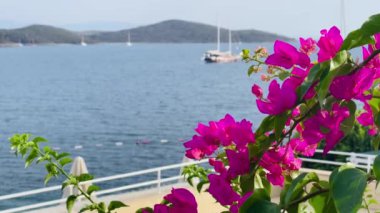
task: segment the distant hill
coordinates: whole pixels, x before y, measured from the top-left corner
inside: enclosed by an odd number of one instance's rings
[[[55,27],[43,25],[32,25],[24,28],[5,30],[0,30],[0,44],[22,43],[23,44],[58,44],[62,43],[75,44],[79,44],[83,35],[87,43],[101,43],[126,42],[129,33],[131,34],[132,42],[163,43],[203,43],[216,42],[216,35],[217,27],[199,23],[177,20],[170,20],[150,25],[138,27],[126,30],[114,31],[99,31],[79,32],[71,31]],[[291,38],[271,33],[255,30],[236,30],[232,32],[232,40],[235,42],[262,42],[273,41],[277,39],[286,40],[291,40]],[[228,42],[228,29],[221,29],[221,42]]]
[[[14,43],[33,44],[56,43],[66,43],[73,44],[80,43],[82,37],[78,33],[55,27],[43,25],[32,25],[27,27],[17,29],[5,30],[0,30],[0,43]]]
[[[89,36],[93,41],[104,42],[125,42],[129,31],[133,42],[143,42],[162,43],[166,42],[181,43],[205,43],[216,42],[217,27],[215,26],[179,20],[169,20],[154,24],[135,28],[113,32],[102,32]],[[269,33],[257,30],[238,30],[236,31],[232,31],[232,40],[235,42],[260,42],[273,41],[277,39],[286,40],[292,40],[291,38],[271,33]],[[228,29],[221,29],[221,42],[228,42]]]

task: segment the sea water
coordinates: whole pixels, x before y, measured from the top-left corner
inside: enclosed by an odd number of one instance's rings
[[[184,155],[183,142],[190,139],[198,122],[206,122],[223,118],[227,112],[237,119],[247,118],[257,127],[263,116],[258,113],[251,90],[253,83],[262,84],[259,75],[247,76],[248,65],[243,62],[224,64],[205,64],[201,59],[203,53],[207,50],[215,48],[213,44],[135,44],[131,47],[121,44],[101,44],[84,47],[71,45],[39,46],[0,49],[0,195],[14,193],[43,187],[44,167],[36,164],[24,170],[24,161],[10,152],[8,139],[12,134],[26,132],[49,139],[49,145],[60,152],[70,152],[74,156],[82,156],[85,160],[90,173],[98,177],[102,177],[170,164],[180,163]],[[60,196],[59,191],[49,195],[35,195],[27,198],[0,202],[0,209],[17,205],[23,205]],[[156,178],[152,175],[101,185],[105,188],[149,178]],[[241,48],[254,48],[258,46],[271,46],[267,44],[242,44]],[[53,181],[48,186],[59,184],[59,180]]]

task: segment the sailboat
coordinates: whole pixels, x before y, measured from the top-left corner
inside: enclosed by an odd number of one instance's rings
[[[84,36],[82,36],[81,40],[81,44],[80,42],[81,46],[87,46],[87,43],[85,43]]]
[[[224,51],[220,51],[220,27],[218,24],[217,31],[217,48],[216,50],[212,50],[206,51],[206,53],[204,55],[204,61],[208,63],[222,63],[235,62],[240,60],[240,56],[238,55],[233,55],[232,50],[232,37],[230,28],[229,30],[229,51],[223,52]]]
[[[128,40],[126,44],[128,46],[132,46],[131,40],[130,37],[130,32],[128,32]]]

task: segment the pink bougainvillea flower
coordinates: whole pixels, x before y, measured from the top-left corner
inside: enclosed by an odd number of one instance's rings
[[[247,193],[237,200],[237,203],[233,205],[231,205],[230,210],[231,213],[238,213],[240,208],[253,193],[251,192],[247,192]]]
[[[283,87],[293,88],[294,91],[303,83],[309,72],[309,69],[305,70],[302,69],[297,67],[294,67],[289,78],[286,79],[283,84]]]
[[[174,189],[173,187],[170,194],[166,195],[164,199],[173,205],[169,205],[169,213],[179,213],[177,212],[186,213],[197,213],[197,204],[196,200],[194,196],[191,192],[186,189],[182,188],[180,188]]]
[[[229,162],[228,176],[232,179],[235,179],[237,176],[242,175],[249,173],[250,169],[249,151],[246,149],[238,152],[228,149],[226,151],[227,158]]]
[[[262,98],[263,95],[263,91],[261,87],[256,84],[255,83],[252,87],[252,93],[258,98]]]
[[[324,110],[318,111],[315,115],[304,122],[304,129],[302,133],[302,137],[308,145],[312,145],[316,144],[323,139],[327,140],[326,141],[326,145],[323,152],[324,155],[328,153],[344,136],[344,132],[340,130],[340,125],[345,119],[349,117],[349,109],[346,107],[341,107],[338,103],[334,103],[331,111]]]
[[[244,148],[248,143],[254,143],[255,139],[254,134],[252,130],[252,123],[244,119],[238,123],[231,115],[227,114],[224,118],[218,121],[211,121],[208,126],[200,123],[196,129],[196,132],[200,135],[194,135],[192,139],[184,143],[185,148],[187,148],[186,153],[186,157],[193,159],[198,159],[198,160],[211,155],[217,150],[219,146],[229,146],[234,143],[238,149]]]
[[[378,132],[378,130],[374,122],[373,112],[370,106],[367,102],[364,102],[364,109],[365,111],[363,112],[357,117],[358,123],[364,126],[368,126],[369,128],[369,132],[368,130],[369,135],[373,136],[377,134]]]
[[[283,186],[284,180],[283,173],[291,171],[295,171],[300,169],[301,165],[301,160],[295,157],[291,146],[285,146],[283,147],[279,147],[275,149],[271,149],[265,152],[259,164],[262,167],[268,171],[267,175],[268,181],[274,185]]]
[[[169,207],[167,205],[161,204],[156,204],[154,207],[153,213],[169,213],[170,211],[169,212]],[[151,212],[147,210],[143,210],[142,213],[149,213]]]
[[[269,93],[267,99],[258,99],[256,100],[257,106],[260,112],[266,114],[273,115],[277,115],[282,113],[290,109],[295,105],[297,100],[297,96],[295,91],[291,84],[285,84],[285,82],[281,88],[275,79],[270,83],[269,88]]]
[[[274,54],[270,55],[266,60],[265,63],[269,65],[279,66],[285,68],[285,69],[289,69],[295,65],[298,65],[304,68],[308,67],[310,64],[310,58],[304,53],[300,52],[293,46],[288,43],[278,40],[277,40],[274,45]]]
[[[214,158],[210,158],[209,160],[209,164],[214,167],[214,168],[216,172],[221,174],[225,174],[227,170],[226,169],[224,163],[221,161],[215,160]]]
[[[340,34],[340,30],[335,26],[331,27],[328,31],[325,29],[321,31],[321,35],[322,35],[317,44],[319,48],[318,57],[318,62],[323,62],[331,59],[335,57],[335,56],[339,51],[341,47],[343,42],[343,38]]]
[[[307,143],[301,138],[294,138],[290,140],[289,144],[295,152],[304,156],[311,157],[314,155],[318,144],[314,144],[310,145]]]
[[[364,92],[368,90],[372,85],[375,73],[369,68],[364,68],[353,74],[335,77],[329,88],[331,93],[335,98],[347,100],[356,99],[361,99]]]
[[[239,122],[236,122],[232,129],[231,127],[229,133],[231,136],[231,138],[233,142],[238,150],[244,150],[247,146],[248,143],[254,143],[255,141],[254,132],[253,134],[252,127],[252,123],[248,121],[245,119],[244,119]]]
[[[185,148],[188,148],[188,150],[186,150],[186,157],[193,159],[198,159],[196,160],[202,159],[205,155],[209,155],[208,156],[212,154],[217,150],[218,146],[214,144],[209,144],[203,137],[196,135],[194,135],[192,139],[192,140],[185,142],[184,145]]]
[[[300,42],[300,47],[299,51],[305,54],[310,55],[316,50],[316,41],[314,39],[310,38],[305,39],[301,37],[299,40]]]
[[[214,174],[210,174],[208,177],[210,183],[208,191],[221,205],[231,205],[241,197],[233,190],[233,189],[229,182],[222,176]]]
[[[379,79],[380,77],[380,56],[378,55],[377,55],[370,61],[369,61],[365,67],[373,70],[371,71],[374,72],[374,79]],[[367,50],[365,47],[362,47],[363,56],[363,60],[367,59],[373,52],[374,50],[372,46],[370,45],[369,45]],[[379,34],[379,39],[380,39],[380,35]],[[379,40],[379,45],[380,43],[380,41]]]

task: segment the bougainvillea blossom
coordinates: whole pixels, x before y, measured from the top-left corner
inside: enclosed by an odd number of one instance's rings
[[[208,177],[210,183],[208,191],[221,205],[231,205],[241,197],[234,190],[228,181],[223,176],[215,174],[210,174]]]
[[[305,54],[310,55],[316,50],[316,41],[314,39],[310,38],[305,39],[301,37],[299,40],[300,42],[300,46],[299,51]]]
[[[297,95],[294,89],[292,84],[286,84],[284,83],[281,88],[279,84],[276,80],[274,80],[270,83],[269,88],[269,93],[266,99],[258,99],[256,100],[257,106],[260,112],[266,114],[273,115],[277,115],[282,113],[292,108],[296,103],[297,99]]]
[[[286,69],[289,69],[296,65],[298,65],[304,68],[308,67],[310,64],[310,58],[304,53],[300,52],[293,46],[288,43],[278,40],[277,40],[274,45],[274,53],[267,58],[265,62],[266,64],[271,65],[278,66],[282,67]]]
[[[154,206],[153,213],[196,213],[199,211],[197,210],[198,206],[196,200],[194,196],[191,192],[184,188],[176,188],[178,189],[173,188],[170,194],[164,196],[164,200],[168,202],[169,204],[170,205],[164,204],[157,204]],[[151,211],[144,209],[142,209],[142,213],[148,213]]]
[[[325,29],[321,31],[321,37],[317,43],[318,48],[319,46],[318,58],[318,62],[323,62],[331,59],[335,57],[335,56],[339,51],[343,43],[343,39],[340,33],[340,30],[335,26],[334,26],[328,30]]]
[[[363,99],[363,93],[369,89],[370,89],[373,83],[374,78],[375,74],[371,69],[367,68],[363,68],[357,72],[352,74],[341,76],[336,77],[332,82],[329,89],[331,93],[335,98],[347,100],[356,99]]]
[[[268,181],[274,185],[283,186],[284,182],[284,174],[292,171],[299,170],[301,166],[301,160],[295,157],[292,147],[288,146],[283,146],[285,147],[280,147],[273,149],[268,150],[263,156],[259,164],[268,171],[267,176]]]
[[[363,107],[365,111],[360,114],[357,118],[358,121],[361,125],[369,127],[369,132],[368,130],[369,135],[373,136],[377,134],[378,132],[378,130],[374,122],[373,112],[370,105],[366,102],[365,102]]]
[[[193,159],[202,159],[203,157],[212,155],[218,148],[220,146],[229,146],[232,144],[236,145],[237,149],[244,148],[248,143],[252,143],[255,141],[254,136],[252,129],[252,123],[244,119],[238,123],[231,115],[227,114],[224,118],[218,121],[211,121],[208,126],[200,123],[196,129],[197,135],[193,136],[191,140],[184,143],[184,146],[187,148],[186,153],[186,157]]]
[[[327,154],[344,136],[344,132],[340,128],[341,123],[347,118],[349,117],[349,109],[336,103],[334,103],[331,111],[323,110],[318,111],[315,115],[304,122],[304,131],[302,132],[302,136],[306,142],[310,145],[316,144],[324,138],[326,142],[326,146],[324,148],[323,154]]]

